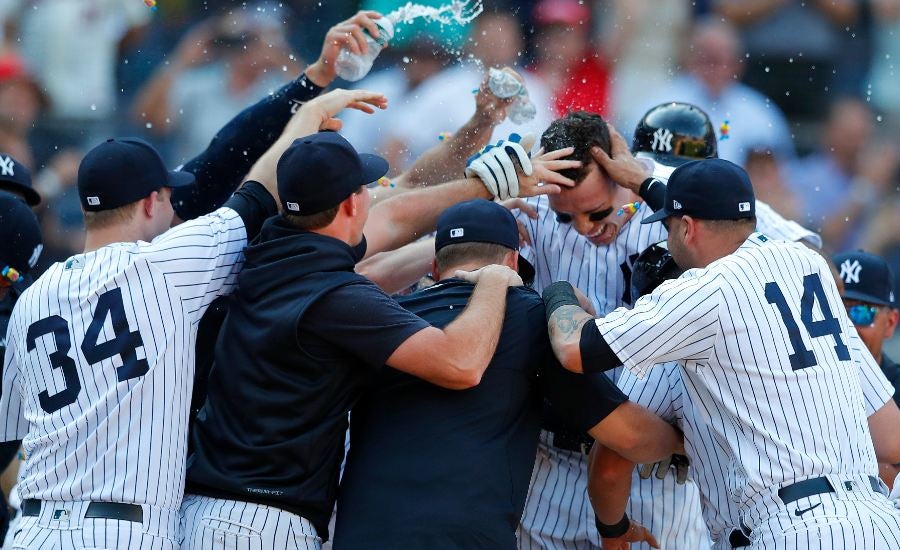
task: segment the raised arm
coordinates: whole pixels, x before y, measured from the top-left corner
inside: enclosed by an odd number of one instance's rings
[[[478,198],[490,199],[494,198],[479,177],[469,177],[433,187],[413,190],[380,203],[372,208],[365,230],[368,245],[366,257],[388,250],[393,250],[433,231],[438,217],[445,209],[454,204]],[[572,153],[571,147],[547,153],[531,160],[531,173],[526,174],[513,168],[509,178],[517,180],[518,196],[529,196],[558,193],[561,185],[570,186],[574,184],[570,179],[560,175],[555,171],[578,166],[580,161],[557,160]]]
[[[421,330],[403,342],[389,358],[387,365],[448,389],[466,389],[476,386],[480,381],[495,352],[505,314],[507,289],[511,286],[521,286],[522,282],[518,275],[507,266],[490,265],[470,273],[460,272],[456,275],[477,283],[466,308],[452,323],[442,330],[432,327]]]
[[[377,254],[357,264],[356,271],[374,282],[388,294],[393,294],[401,291],[411,286],[431,271],[435,248],[434,238],[417,241],[395,250]]]

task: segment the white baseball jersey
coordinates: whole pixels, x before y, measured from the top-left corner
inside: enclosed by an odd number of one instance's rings
[[[651,245],[666,239],[666,232],[662,223],[640,224],[640,220],[650,215],[652,211],[644,205],[621,229],[615,241],[608,246],[595,246],[569,225],[558,222],[545,195],[526,200],[537,212],[537,220],[518,213],[516,218],[524,224],[533,245],[522,249],[522,255],[534,265],[536,271],[534,288],[541,289],[556,281],[568,281],[585,293],[600,316],[634,302],[630,288],[630,278],[634,261],[641,252]],[[590,509],[586,495],[587,461],[584,455],[549,449],[542,441],[533,479],[520,529],[520,548],[532,548],[528,540],[529,532],[536,544],[556,544],[575,531],[591,533],[590,540],[575,541],[583,544],[599,542],[591,515],[587,515],[588,526],[579,510]],[[667,548],[692,550],[700,546],[706,534],[699,512],[700,504],[698,490],[688,484],[677,486],[672,478],[640,480],[635,472],[634,483],[647,487],[629,501],[628,513],[655,534],[664,533],[679,534],[661,542]],[[774,238],[797,241],[802,240],[821,247],[821,237],[796,223],[783,218],[761,201],[756,201],[758,229]],[[581,464],[580,472],[571,475],[576,481],[564,485],[544,486],[561,477],[556,469],[569,470],[573,462]],[[572,516],[560,521],[547,521],[548,510],[573,510]],[[673,168],[655,163],[654,176],[666,182]],[[646,514],[647,508],[642,502],[644,495],[653,495],[653,515]],[[557,460],[562,455],[567,455],[564,462]],[[565,507],[559,505],[564,502],[573,504]],[[569,527],[581,524],[580,530]],[[618,378],[620,368],[613,375]]]
[[[0,436],[5,440],[22,439],[26,457],[19,489],[22,498],[49,501],[104,501],[144,504],[178,512],[183,493],[189,405],[194,381],[194,356],[197,325],[210,301],[229,292],[242,265],[246,234],[241,217],[228,207],[177,226],[148,243],[115,243],[53,265],[20,297],[11,319],[2,386]]]
[[[796,243],[773,241],[756,232],[732,254],[701,269],[690,269],[678,279],[667,281],[649,295],[638,300],[632,310],[621,308],[596,322],[605,340],[625,365],[641,378],[655,364],[676,360],[682,363],[685,391],[711,427],[726,466],[727,495],[738,504],[744,521],[752,528],[781,507],[774,488],[799,480],[828,475],[864,480],[878,471],[867,422],[858,370],[851,355],[849,321],[828,266],[820,255]]]
[[[726,465],[720,458],[721,449],[708,422],[704,418],[698,406],[689,399],[689,395],[685,390],[680,365],[674,362],[654,366],[642,380],[625,368],[617,385],[634,401],[670,422],[677,422],[684,433],[686,452],[691,461],[691,478],[699,489],[704,519],[716,548],[731,549],[728,538],[732,530],[740,526],[737,505],[730,500],[724,490],[727,478]],[[854,362],[857,366],[864,397],[866,416],[873,414],[892,398],[894,389],[868,351],[864,349],[854,327],[847,327],[851,337],[850,347]],[[632,495],[641,495],[643,502],[652,504],[652,488],[646,484],[632,483]]]

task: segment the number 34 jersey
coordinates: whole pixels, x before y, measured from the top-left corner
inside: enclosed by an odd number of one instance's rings
[[[115,243],[53,265],[20,297],[10,321],[0,400],[0,439],[22,440],[26,458],[19,490],[22,498],[61,501],[107,501],[144,504],[178,510],[183,493],[189,406],[192,391],[197,324],[211,301],[231,290],[243,261],[246,233],[241,217],[232,209],[224,208],[173,228],[150,242]]]
[[[681,278],[665,282],[653,292],[637,301],[633,310],[618,309],[596,322],[602,334],[624,365],[640,377],[656,364],[675,360],[682,364],[685,389],[700,415],[707,421],[722,452],[728,479],[728,494],[745,509],[761,503],[773,487],[807,478],[829,475],[855,476],[878,475],[861,389],[858,361],[873,361],[850,324],[831,273],[823,257],[800,244],[770,240],[756,232],[733,253],[701,269],[689,269]]]

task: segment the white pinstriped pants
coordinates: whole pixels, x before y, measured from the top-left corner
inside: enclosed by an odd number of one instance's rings
[[[213,498],[195,495],[185,495],[181,508],[184,539],[181,548],[185,550],[321,550],[321,540],[312,524],[307,520],[297,515],[274,507],[253,503]]]
[[[752,549],[783,550],[807,549],[811,550],[854,549],[877,550],[900,550],[900,512],[883,496],[875,495],[870,499],[849,500],[827,495],[815,495],[792,503],[755,528],[750,537]],[[795,517],[795,510],[813,508],[799,517]]]
[[[178,550],[178,515],[173,511],[144,506],[144,523],[97,518],[83,518],[88,502],[52,502],[44,501],[39,516],[17,516],[14,529],[7,536],[7,543],[3,546],[16,550],[117,550],[121,549],[138,550]]]

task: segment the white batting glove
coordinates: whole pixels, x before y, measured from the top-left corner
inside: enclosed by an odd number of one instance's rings
[[[476,176],[482,181],[489,192],[493,197],[503,200],[517,197],[519,192],[519,182],[514,160],[518,161],[523,173],[527,176],[532,174],[533,168],[529,156],[523,147],[515,141],[501,140],[495,145],[486,147],[484,151],[469,160],[465,172],[466,177]]]

